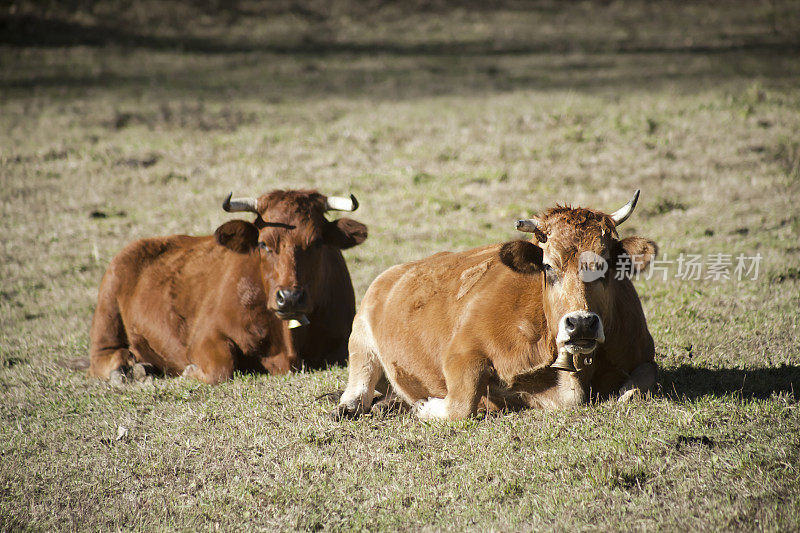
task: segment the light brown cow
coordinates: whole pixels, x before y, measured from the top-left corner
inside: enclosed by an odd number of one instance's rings
[[[148,363],[168,373],[194,377],[210,384],[230,378],[235,370],[283,373],[305,366],[313,368],[346,361],[346,345],[355,311],[354,290],[341,250],[361,243],[367,238],[367,226],[346,217],[329,222],[324,215],[330,209],[353,211],[358,207],[355,198],[327,197],[314,191],[275,191],[256,198],[226,199],[222,207],[227,211],[245,211],[257,214],[253,223],[233,219],[218,228],[214,236],[194,237],[180,235],[136,241],[122,250],[112,261],[102,281],[91,330],[90,375],[119,379],[135,363]]]
[[[637,293],[628,276],[617,276],[616,268],[627,263],[632,271],[642,271],[656,254],[655,243],[637,236],[619,240],[616,228],[631,214],[638,198],[638,190],[630,202],[612,215],[589,209],[556,206],[534,219],[519,221],[517,228],[534,234],[534,240],[492,245],[460,253],[440,253],[429,258],[389,268],[370,285],[355,319],[349,343],[349,381],[334,416],[356,416],[370,410],[377,385],[384,373],[393,391],[423,419],[456,419],[471,416],[479,408],[559,407],[581,403],[591,394],[606,396],[617,394],[624,400],[636,391],[649,391],[655,384],[654,346]]]

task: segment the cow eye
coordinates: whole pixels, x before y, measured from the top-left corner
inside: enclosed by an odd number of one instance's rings
[[[272,251],[271,250],[267,245],[265,242],[259,241],[258,244],[258,248],[268,253]]]
[[[544,262],[543,266],[546,280],[550,283],[554,283],[558,281],[558,274],[556,270],[550,265]]]

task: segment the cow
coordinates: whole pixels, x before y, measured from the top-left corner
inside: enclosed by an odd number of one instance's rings
[[[356,315],[349,343],[349,373],[347,386],[332,417],[355,417],[371,411],[379,380],[391,386],[383,389],[422,419],[458,419],[471,416],[480,410],[512,410],[526,408],[556,408],[580,404],[593,397],[628,399],[636,393],[652,391],[657,377],[653,343],[640,302],[629,275],[643,270],[657,253],[655,242],[637,236],[620,239],[616,229],[631,215],[638,200],[639,190],[623,208],[610,215],[594,209],[557,206],[534,218],[517,222],[517,230],[532,233],[532,239],[495,244],[459,253],[444,252],[385,270],[369,287]]]
[[[211,385],[230,378],[235,370],[282,374],[296,369],[346,363],[348,339],[355,310],[355,298],[351,279],[341,251],[359,244],[367,238],[367,226],[349,218],[328,221],[324,214],[330,210],[353,211],[359,206],[355,197],[327,197],[313,190],[275,190],[256,198],[234,198],[229,194],[222,205],[225,212],[253,212],[255,221],[231,220],[218,227],[213,236],[198,237],[182,235],[144,239],[129,244],[113,258],[101,282],[91,330],[89,375],[123,381],[135,365],[150,365],[167,374],[192,377]]]

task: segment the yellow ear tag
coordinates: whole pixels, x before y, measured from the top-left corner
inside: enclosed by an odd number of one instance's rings
[[[300,319],[290,319],[288,322],[288,328],[292,329],[310,324],[310,322],[305,315],[301,315]]]

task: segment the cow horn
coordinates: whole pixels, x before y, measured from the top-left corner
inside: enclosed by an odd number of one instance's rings
[[[328,196],[326,200],[326,206],[327,210],[350,211],[350,212],[354,211],[358,208],[359,204],[355,196],[351,194],[349,198],[334,196]]]
[[[523,219],[517,221],[516,225],[516,229],[523,232],[532,233],[535,235],[539,242],[547,242],[547,236],[539,227],[539,221],[536,219]]]
[[[634,194],[631,200],[621,208],[613,213],[611,217],[614,222],[617,227],[624,222],[632,213],[635,208],[639,197],[640,191],[641,190],[637,189]]]
[[[533,219],[523,219],[517,221],[516,225],[516,229],[522,232],[533,233],[538,229],[539,220]]]
[[[222,207],[226,212],[250,212],[259,213],[258,208],[258,199],[254,198],[238,198],[232,199],[232,191],[223,202]]]

